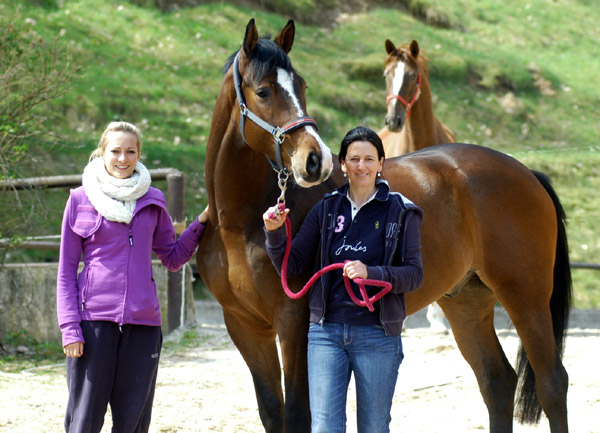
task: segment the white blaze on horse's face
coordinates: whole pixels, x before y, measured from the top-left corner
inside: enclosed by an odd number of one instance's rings
[[[391,95],[398,95],[402,87],[404,78],[404,74],[405,64],[402,62],[397,62],[393,73],[392,90]],[[395,106],[399,101],[396,99],[392,99],[391,102],[393,109]]]
[[[319,146],[321,157],[321,179],[316,182],[309,182],[305,180],[301,173],[306,165],[306,159],[307,155],[303,152],[294,151],[292,158],[292,167],[295,179],[300,186],[305,187],[309,187],[320,183],[328,177],[333,168],[333,163],[332,154],[329,148],[323,141],[314,127],[309,125],[304,127],[307,133],[315,139]],[[277,81],[279,85],[288,95],[293,104],[296,109],[295,117],[298,118],[306,115],[300,103],[300,98],[295,94],[294,87],[294,78],[292,73],[282,68],[277,68]]]
[[[282,68],[277,68],[277,79],[278,83],[288,94],[296,109],[296,117],[306,116],[300,105],[299,101],[294,92],[294,88],[293,81],[294,78],[292,73]]]

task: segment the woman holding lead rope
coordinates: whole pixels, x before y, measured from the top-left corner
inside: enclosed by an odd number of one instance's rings
[[[420,287],[423,277],[420,241],[420,228],[423,216],[422,210],[400,194],[391,191],[386,181],[380,178],[385,156],[381,140],[375,132],[365,127],[357,127],[348,132],[342,141],[339,156],[341,167],[348,182],[316,204],[307,216],[292,242],[287,265],[288,276],[298,275],[306,266],[314,265],[316,270],[338,262],[346,263],[343,268],[324,275],[309,293],[310,321],[308,339],[308,369],[312,433],[334,433],[346,431],[346,397],[351,375],[355,377],[357,397],[357,419],[358,433],[389,432],[391,406],[400,364],[403,358],[401,335],[405,313],[404,293],[415,291]],[[290,210],[276,211],[272,207],[263,214],[267,251],[275,267],[280,271],[287,239],[283,225]],[[343,278],[387,281],[393,285],[391,291],[373,304],[374,311],[355,304],[346,291]],[[356,295],[360,297],[358,285],[351,283]]]

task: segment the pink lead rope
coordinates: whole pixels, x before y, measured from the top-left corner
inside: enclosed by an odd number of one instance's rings
[[[355,278],[354,282],[358,284],[363,300],[358,299],[350,285],[350,279],[344,275],[344,281],[346,289],[350,297],[355,304],[361,307],[367,307],[371,312],[374,311],[373,303],[380,299],[391,290],[392,286],[389,282],[377,280]],[[287,268],[288,260],[291,248],[291,237],[292,237],[290,220],[286,216],[285,225],[287,239],[281,271],[281,282],[286,295],[292,299],[298,299],[305,295],[315,282],[319,278],[327,272],[337,269],[342,269],[345,263],[335,263],[329,265],[315,273],[302,289],[296,293],[292,292],[287,283]],[[368,297],[365,285],[383,287],[381,291],[372,297]]]

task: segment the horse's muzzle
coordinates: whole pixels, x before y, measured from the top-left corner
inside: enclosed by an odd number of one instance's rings
[[[319,181],[322,177],[321,174],[322,166],[321,157],[314,151],[309,153],[306,162],[306,172],[308,175],[308,181],[311,182]]]
[[[388,129],[392,132],[399,132],[402,128],[404,124],[404,116],[393,116],[387,115],[385,118],[385,124]]]

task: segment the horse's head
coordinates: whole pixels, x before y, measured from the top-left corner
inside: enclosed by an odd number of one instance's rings
[[[259,38],[253,18],[248,24],[241,49],[234,57],[232,68],[240,111],[238,120],[241,134],[244,140],[253,150],[264,153],[270,160],[291,169],[297,183],[306,188],[320,183],[327,179],[333,169],[332,154],[319,135],[314,120],[307,116],[305,96],[306,84],[303,78],[295,72],[289,59],[288,54],[292,47],[295,34],[294,24],[291,19],[275,39],[271,40],[267,37]]]
[[[414,39],[409,46],[403,45],[397,47],[388,39],[385,43],[385,47],[388,54],[384,64],[384,74],[386,82],[386,90],[387,114],[385,118],[385,123],[390,131],[396,132],[401,130],[411,112],[412,107],[419,97],[421,90],[421,81],[423,78],[423,65],[419,58],[419,45]]]

